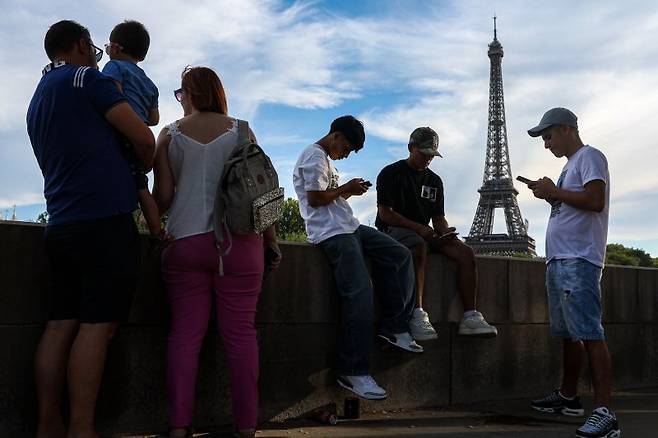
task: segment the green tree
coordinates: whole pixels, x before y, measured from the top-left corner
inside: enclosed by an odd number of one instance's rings
[[[658,268],[658,258],[652,258],[650,254],[641,249],[630,247],[626,247],[622,244],[614,243],[612,244],[608,244],[606,248],[606,263],[611,264],[631,266],[652,267]]]
[[[512,254],[512,257],[516,258],[533,259],[537,257],[531,254],[527,252],[514,252],[516,253]]]
[[[284,201],[283,216],[276,225],[277,232],[277,236],[280,240],[306,242],[307,238],[304,221],[300,214],[298,200],[291,198],[289,198]]]
[[[44,211],[37,216],[36,221],[38,223],[46,224],[48,221],[48,215],[47,211]]]

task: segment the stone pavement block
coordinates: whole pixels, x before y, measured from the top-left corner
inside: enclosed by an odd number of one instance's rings
[[[261,353],[262,362],[261,382],[263,405],[269,406],[264,417],[280,419],[291,418],[323,404],[333,401],[341,408],[345,397],[352,396],[349,392],[338,388],[336,381],[337,371],[337,351],[328,350],[323,354],[323,341],[319,339],[317,348],[306,350],[307,354],[299,354],[288,356],[284,354],[270,356],[269,348],[265,345],[269,335],[277,336],[292,328],[277,328],[273,333],[263,336]],[[426,352],[422,354],[410,353],[376,341],[371,356],[371,373],[379,384],[386,389],[389,395],[388,400],[373,402],[361,401],[361,409],[389,409],[401,407],[435,406],[448,404],[449,398],[449,334],[447,330],[439,332],[439,339],[422,343]],[[319,330],[314,325],[305,328],[308,334],[315,333]],[[308,345],[304,341],[299,349]]]
[[[167,328],[163,326],[151,327],[132,327],[124,326],[119,329],[109,349],[103,379],[99,393],[96,418],[99,430],[106,432],[117,432],[138,425],[145,430],[166,430],[167,423],[166,364],[166,344]],[[204,380],[210,385],[213,381],[213,376],[204,375]]]
[[[603,321],[616,323],[627,322],[636,322],[638,318],[638,283],[637,270],[632,268],[612,266],[604,268],[601,284],[603,307]]]
[[[426,271],[425,286],[425,291],[423,297],[423,308],[428,312],[430,320],[434,323],[436,322],[459,321],[463,313],[462,301],[457,289],[457,264],[441,254],[429,254]]]
[[[548,315],[547,296],[545,286],[545,280],[546,266],[544,262],[529,260],[517,260],[509,264],[509,303],[510,319],[512,322],[531,323],[548,323]]]
[[[658,386],[658,368],[658,324],[652,324],[648,330],[648,332],[651,336],[653,342],[652,356],[644,360],[649,360],[651,364],[651,381],[655,383]]]
[[[260,420],[282,420],[297,417],[324,404],[338,401],[342,392],[336,383],[335,362],[335,355],[310,355],[305,358],[292,358],[288,360],[262,360],[259,384],[261,409],[259,414]]]
[[[613,376],[612,383],[614,389],[624,389],[650,386],[652,382],[652,368],[655,361],[655,348],[656,340],[653,336],[652,327],[644,324],[606,324],[605,329],[606,337],[611,356]],[[637,358],[644,358],[642,361]]]
[[[549,334],[548,325],[538,324],[516,324],[512,325],[498,325],[498,337],[486,339],[453,335],[452,376],[452,394],[451,403],[467,403],[475,401],[507,399],[540,396],[558,386],[561,376],[561,345],[559,341],[551,338]]]
[[[494,323],[501,322],[508,322],[510,317],[509,308],[510,304],[509,297],[509,267],[510,259],[506,258],[490,257],[478,257],[476,261],[478,268],[478,278],[477,309],[482,312],[488,322]]]
[[[311,324],[291,323],[287,324],[273,323],[262,323],[257,325],[261,361],[284,361],[302,359],[312,356],[337,355],[340,343],[340,325],[333,323],[317,323]]]
[[[34,435],[37,414],[35,388],[33,375],[34,371],[34,354],[43,329],[37,326],[25,327],[16,327],[0,326],[0,437],[21,437]]]
[[[282,262],[278,270],[271,273],[266,277],[260,298],[257,318],[257,322],[310,322],[321,323],[338,321],[339,307],[339,301],[335,288],[332,271],[325,255],[319,247],[305,244],[287,244],[281,246],[283,255]]]
[[[150,236],[142,235],[141,256],[141,265],[140,276],[137,287],[135,291],[128,323],[133,324],[168,324],[168,308],[166,291],[161,276],[159,251],[152,249]]]
[[[638,304],[639,308],[638,315],[640,321],[645,322],[651,322],[658,323],[658,269],[638,269]]]
[[[0,223],[0,280],[0,324],[42,324],[47,318],[48,312],[50,271],[43,242],[43,236],[44,226],[35,224],[24,224]]]
[[[381,343],[375,351],[371,362],[374,376],[378,383],[387,390],[388,398],[381,402],[369,402],[364,406],[367,410],[371,404],[373,409],[384,409],[444,406],[449,403],[450,387],[450,335],[449,330],[439,330],[437,340],[418,342],[424,349],[424,353],[418,354],[407,352],[393,346]]]

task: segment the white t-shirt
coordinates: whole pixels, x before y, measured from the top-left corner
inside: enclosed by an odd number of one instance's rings
[[[603,153],[589,145],[585,145],[575,152],[568,160],[564,167],[556,184],[558,188],[574,192],[581,192],[585,190],[584,185],[595,180],[602,180],[605,184],[605,206],[602,212],[587,211],[575,208],[559,201],[553,203],[546,233],[546,249],[547,263],[553,259],[584,258],[596,266],[603,267],[604,263],[608,229],[610,181],[607,161]]]
[[[316,244],[336,235],[354,232],[360,226],[359,222],[354,216],[351,208],[345,198],[339,197],[327,205],[318,207],[311,207],[308,203],[307,191],[324,191],[328,189],[334,189],[338,187],[339,175],[323,148],[316,143],[307,147],[300,155],[294,169],[293,176],[293,184],[298,198],[301,215],[305,221],[307,235],[310,243]]]

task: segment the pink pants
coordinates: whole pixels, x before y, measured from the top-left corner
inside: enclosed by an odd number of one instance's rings
[[[238,430],[256,428],[258,412],[258,384],[259,363],[255,324],[255,316],[258,298],[261,288],[264,260],[262,238],[258,235],[233,236],[232,248],[229,254],[223,257],[224,276],[218,276],[219,254],[215,244],[214,234],[210,232],[177,240],[162,253],[162,271],[167,290],[171,317],[167,356],[167,386],[169,398],[170,427],[177,428],[191,425],[193,416],[199,352],[209,321],[213,291],[215,296],[217,328],[223,340],[228,363],[234,421]]]

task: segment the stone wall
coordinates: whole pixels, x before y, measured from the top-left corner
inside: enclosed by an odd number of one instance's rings
[[[389,393],[387,401],[362,403],[362,409],[410,408],[534,396],[554,387],[559,383],[561,365],[560,344],[549,336],[544,280],[545,265],[538,261],[478,256],[479,292],[478,307],[500,332],[496,339],[463,338],[455,335],[462,311],[461,302],[456,292],[456,265],[435,254],[429,260],[425,305],[439,333],[439,340],[422,343],[426,353],[417,355],[382,346],[373,341],[373,374]],[[285,257],[280,269],[266,278],[257,315],[261,358],[261,420],[292,417],[331,400],[341,404],[346,393],[336,387],[334,367],[338,345],[339,308],[329,267],[323,253],[316,247],[293,243],[281,245]],[[33,375],[33,355],[47,316],[49,271],[42,243],[43,226],[18,223],[0,223],[0,436],[29,436],[33,432],[36,414]],[[101,432],[166,430],[165,356],[168,312],[159,273],[157,257],[146,253],[147,243],[144,237],[143,273],[128,323],[121,328],[110,350],[96,416]],[[614,385],[616,389],[656,386],[658,382],[658,270],[610,266],[603,274],[604,320],[614,365]],[[195,424],[199,426],[231,423],[228,381],[221,343],[211,321],[201,356]],[[585,375],[582,390],[589,389]]]

